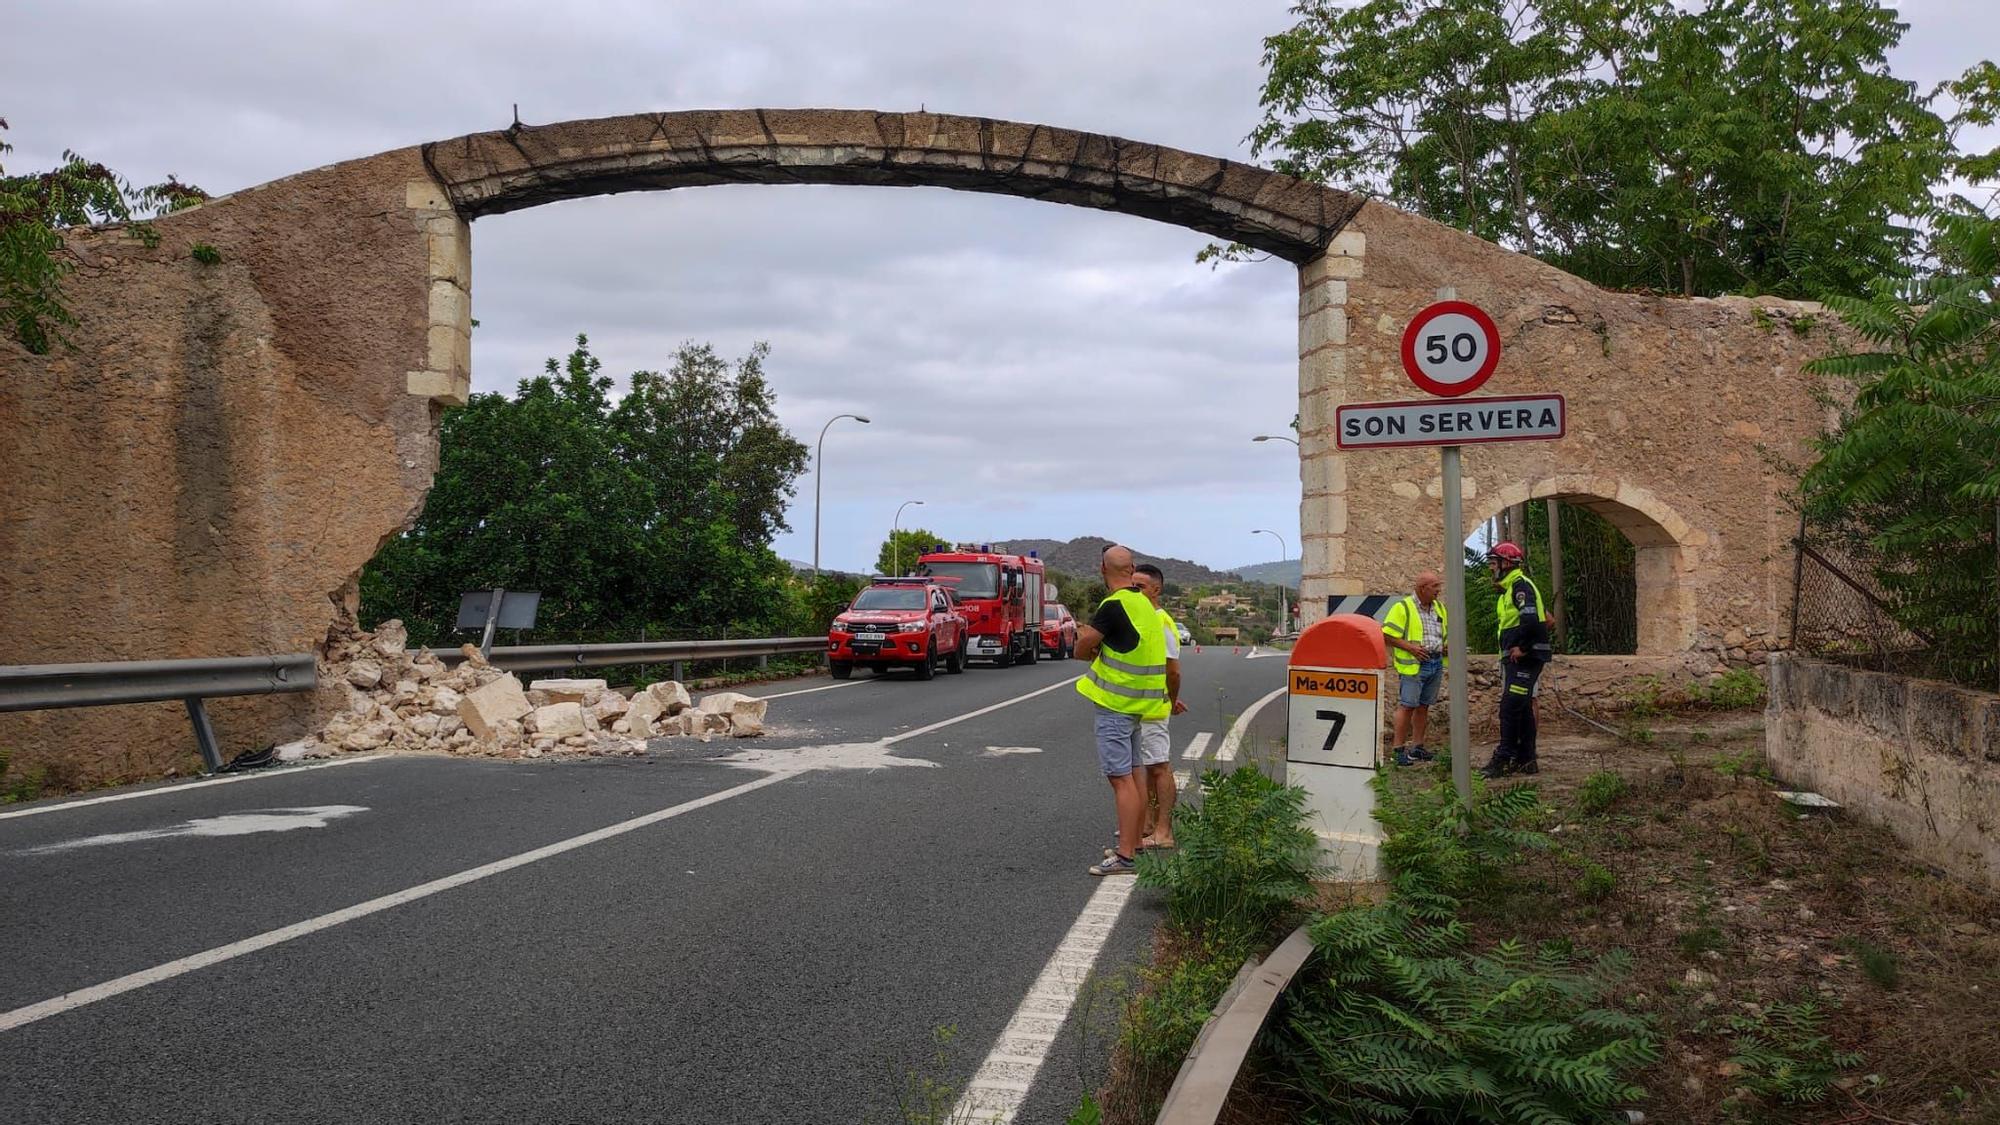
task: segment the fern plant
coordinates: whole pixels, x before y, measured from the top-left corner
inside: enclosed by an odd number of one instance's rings
[[[1842,1072],[1860,1066],[1866,1059],[1860,1052],[1838,1049],[1822,1029],[1824,1015],[1811,1000],[1794,1003],[1774,1003],[1756,1015],[1733,1016],[1728,1023],[1734,1034],[1730,1061],[1742,1068],[1741,1085],[1758,1095],[1779,1100],[1787,1104],[1814,1104],[1824,1099]]]
[[[1518,860],[1524,851],[1548,849],[1552,842],[1539,828],[1549,814],[1537,790],[1530,786],[1510,787],[1496,792],[1476,791],[1479,798],[1470,808],[1462,802],[1448,778],[1424,789],[1400,793],[1385,773],[1379,772],[1372,783],[1376,793],[1376,818],[1384,828],[1383,862],[1389,870],[1392,893],[1419,916],[1439,922],[1457,916],[1462,900],[1491,881],[1498,869]]]
[[[1200,780],[1201,802],[1176,812],[1176,850],[1164,856],[1150,851],[1141,854],[1138,883],[1167,889],[1169,918],[1186,931],[1252,944],[1298,910],[1298,904],[1313,894],[1312,880],[1320,873],[1317,837],[1309,825],[1303,788],[1284,786],[1247,764],[1232,772],[1206,771]]]
[[[1350,909],[1318,920],[1312,929],[1322,987],[1295,988],[1288,1016],[1271,1044],[1293,1088],[1313,1109],[1312,1119],[1333,1122],[1430,1121],[1553,1123],[1603,1119],[1614,1106],[1646,1096],[1624,1076],[1659,1057],[1651,1026],[1641,1018],[1595,1005],[1625,968],[1618,957],[1579,963],[1555,947],[1532,951],[1511,940],[1482,955],[1462,951],[1467,932],[1459,921],[1433,922],[1394,899],[1378,906]]]

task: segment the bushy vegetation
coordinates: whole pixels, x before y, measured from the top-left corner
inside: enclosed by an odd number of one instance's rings
[[[1175,822],[1176,849],[1165,854],[1141,853],[1139,883],[1167,889],[1169,919],[1183,930],[1244,947],[1265,937],[1313,895],[1313,880],[1318,873],[1318,839],[1307,823],[1304,789],[1275,782],[1253,767],[1243,766],[1232,772],[1205,771],[1200,782],[1200,800],[1177,808]]]
[[[1800,495],[1815,533],[1855,559],[1866,560],[1896,622],[1929,642],[1928,671],[1989,691],[1995,685],[2000,644],[2000,510],[2000,219],[1959,215],[1938,220],[1940,270],[1916,279],[1885,271],[1862,296],[1828,296],[1827,301],[1847,325],[1875,350],[1827,357],[1808,366],[1853,396],[1837,429],[1818,444],[1819,461],[1803,475]]]
[[[362,575],[362,623],[400,617],[416,644],[436,644],[451,638],[459,599],[464,591],[500,587],[542,592],[538,629],[508,638],[518,644],[808,634],[821,630],[854,587],[836,580],[798,579],[769,546],[783,522],[784,505],[806,460],[806,449],[777,423],[761,345],[733,364],[704,345],[682,345],[665,372],[636,372],[624,397],[612,400],[612,383],[580,335],[572,352],[509,395],[481,394],[443,420],[439,469],[417,524],[384,547]]]

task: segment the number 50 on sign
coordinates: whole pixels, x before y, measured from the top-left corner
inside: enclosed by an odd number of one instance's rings
[[[1295,667],[1289,670],[1290,741],[1287,747],[1287,760],[1292,762],[1374,769],[1380,726],[1381,671],[1307,668]]]

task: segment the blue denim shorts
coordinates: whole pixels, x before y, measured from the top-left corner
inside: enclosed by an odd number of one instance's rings
[[[1417,674],[1399,676],[1399,704],[1404,707],[1428,707],[1436,702],[1443,678],[1442,662],[1422,661]]]
[[[1131,774],[1140,761],[1141,723],[1137,716],[1118,712],[1093,704],[1096,746],[1104,774],[1108,777],[1119,777]]]

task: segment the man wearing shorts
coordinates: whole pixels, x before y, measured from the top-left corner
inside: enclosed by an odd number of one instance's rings
[[[1146,795],[1136,770],[1140,763],[1139,736],[1142,721],[1166,718],[1172,709],[1168,691],[1166,651],[1156,609],[1134,586],[1134,564],[1130,549],[1111,544],[1104,551],[1100,572],[1109,592],[1087,625],[1080,626],[1074,655],[1091,663],[1076,683],[1077,691],[1093,704],[1093,726],[1100,765],[1113,793],[1119,835],[1112,854],[1088,869],[1093,876],[1128,875],[1136,872],[1133,856],[1141,839]]]
[[[1438,598],[1443,582],[1436,573],[1427,571],[1417,576],[1413,593],[1391,606],[1383,622],[1383,634],[1399,678],[1399,704],[1393,720],[1392,748],[1395,765],[1406,767],[1436,757],[1425,746],[1429,709],[1436,701],[1443,676],[1447,623],[1445,608]]]
[[[1172,813],[1178,795],[1171,762],[1172,742],[1168,716],[1156,719],[1143,720],[1140,725],[1140,759],[1146,774],[1145,786],[1152,798],[1141,848],[1173,848]],[[1135,569],[1138,587],[1153,605],[1162,631],[1166,654],[1166,678],[1170,715],[1182,713],[1188,708],[1179,700],[1181,676],[1179,664],[1180,644],[1175,621],[1161,606],[1164,584],[1163,573],[1153,564],[1142,564]]]

